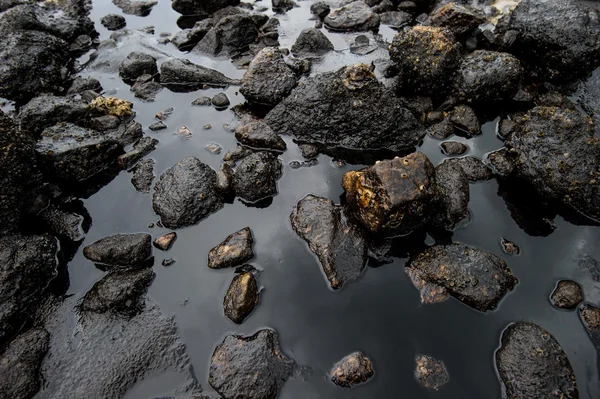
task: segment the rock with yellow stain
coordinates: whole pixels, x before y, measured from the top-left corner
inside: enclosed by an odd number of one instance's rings
[[[424,387],[437,390],[449,381],[449,375],[443,362],[427,355],[418,355],[416,358],[416,365],[415,376]]]
[[[100,114],[107,115],[111,115],[116,116],[121,118],[133,115],[132,109],[133,105],[130,101],[115,98],[111,97],[107,97],[99,96],[91,102],[88,106],[92,110]]]
[[[259,291],[256,279],[252,272],[247,271],[235,276],[227,292],[223,303],[225,316],[233,322],[237,324],[241,324],[245,320],[258,304],[259,300]]]
[[[374,373],[372,362],[369,358],[364,356],[361,352],[355,352],[345,357],[332,368],[330,375],[332,382],[339,386],[349,388],[366,382],[373,377]]]
[[[217,269],[239,266],[253,258],[254,254],[252,246],[254,241],[250,227],[246,227],[230,235],[220,244],[209,251],[208,258],[208,268]]]

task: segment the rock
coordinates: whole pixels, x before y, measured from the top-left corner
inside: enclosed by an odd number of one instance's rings
[[[157,95],[163,88],[163,86],[156,82],[154,80],[152,76],[148,74],[144,74],[138,78],[130,90],[134,93],[135,97],[139,98],[146,101],[154,101]]]
[[[125,80],[134,81],[139,77],[146,74],[151,75],[155,75],[158,71],[156,60],[151,55],[140,52],[132,52],[124,59],[120,66],[119,71],[120,76]]]
[[[173,0],[172,4],[172,8],[179,13],[185,15],[194,15],[200,18],[209,16],[219,10],[231,6],[236,6],[240,4],[240,0],[212,0],[208,1],[188,0]]]
[[[237,127],[235,131],[235,138],[242,144],[254,148],[281,151],[285,151],[287,147],[285,141],[279,136],[267,125],[263,122],[257,121],[259,122],[253,122]]]
[[[233,334],[227,335],[222,343],[217,346],[211,358],[208,381],[210,386],[224,398],[232,398],[243,397],[249,399],[275,399],[278,395],[280,389],[283,384],[291,375],[295,368],[295,362],[281,352],[277,333],[270,329],[263,329],[251,336],[244,336]]]
[[[455,84],[457,94],[462,100],[477,102],[511,100],[518,90],[523,70],[518,59],[510,54],[483,50],[476,50],[464,58],[459,66],[457,78]]]
[[[254,241],[250,228],[247,227],[230,235],[220,244],[210,250],[208,256],[208,267],[214,269],[218,269],[230,267],[236,267],[241,265],[250,260],[254,257],[253,246]]]
[[[313,3],[312,3],[310,7],[310,12],[318,18],[318,19],[323,20],[330,12],[330,5],[323,1],[318,1]]]
[[[161,121],[167,120],[169,116],[174,112],[174,108],[173,107],[169,107],[155,114],[155,118],[160,120]]]
[[[388,149],[394,151],[415,147],[424,134],[422,127],[412,114],[392,92],[377,80],[366,64],[358,64],[335,71],[317,75],[306,80],[303,85],[296,87],[292,93],[267,114],[264,120],[278,135],[293,135],[302,143],[318,143],[329,146],[356,149]]]
[[[454,126],[450,122],[448,117],[441,122],[437,123],[430,126],[426,129],[426,134],[435,139],[442,140],[446,139],[454,134],[455,130]]]
[[[246,147],[237,145],[238,146],[231,150],[226,153],[223,158],[224,161],[227,162],[235,163],[240,160],[256,152]]]
[[[503,387],[507,399],[525,398],[556,397],[575,399],[579,397],[575,375],[565,352],[553,336],[547,331],[535,324],[527,322],[518,322],[508,326],[501,336],[501,347],[495,352],[495,362]]]
[[[383,12],[379,14],[380,18],[382,24],[387,25],[395,29],[400,29],[411,24],[413,20],[412,16],[408,13],[401,11],[386,11],[388,12]]]
[[[150,159],[144,159],[137,164],[133,169],[133,175],[131,179],[132,184],[136,190],[142,193],[149,193],[151,188],[152,183],[155,177],[153,172],[154,166],[154,160]]]
[[[449,163],[455,165],[460,166],[463,170],[470,182],[476,182],[488,180],[492,178],[492,173],[490,169],[484,164],[482,160],[472,156],[468,156],[464,157],[447,159],[443,163]]]
[[[448,291],[443,287],[429,282],[422,278],[422,274],[415,269],[409,268],[405,268],[406,273],[415,287],[420,293],[421,302],[425,304],[440,303],[446,301],[449,296]]]
[[[184,51],[188,51],[195,47],[198,42],[207,34],[214,24],[214,20],[211,18],[205,20],[199,21],[190,29],[186,29],[179,32],[170,39],[170,42],[174,44],[179,50]]]
[[[583,324],[585,328],[589,335],[592,342],[598,351],[600,352],[600,308],[597,307],[590,304],[582,304],[579,308],[579,314]]]
[[[153,201],[153,209],[161,218],[161,222],[165,227],[173,229],[189,226],[196,224],[213,212],[219,210],[223,205],[222,200],[216,189],[216,174],[214,170],[193,156],[179,162],[165,171],[154,186]]]
[[[178,59],[170,59],[161,64],[160,71],[162,84],[171,90],[176,91],[193,91],[202,88],[203,86],[216,87],[225,87],[231,84],[238,84],[239,82],[226,76],[215,70],[195,64],[185,59]]]
[[[510,255],[518,255],[520,254],[520,250],[518,246],[515,243],[508,240],[502,237],[500,242],[504,252]]]
[[[61,238],[65,238],[75,243],[81,242],[85,238],[85,234],[90,226],[86,224],[84,216],[71,212],[66,212],[54,206],[50,205],[40,213],[37,215],[45,225],[49,232],[55,236]]]
[[[20,31],[7,35],[0,43],[0,96],[19,103],[23,103],[43,92],[57,94],[62,92],[72,64],[72,60],[68,50],[68,44],[62,40],[46,33],[34,31]]]
[[[579,84],[578,89],[573,96],[577,99],[577,103],[592,117],[596,126],[600,126],[600,71],[596,70],[589,78]],[[567,105],[571,101],[566,101]],[[568,106],[564,106],[562,107],[568,108]]]
[[[210,97],[204,96],[198,98],[191,103],[191,105],[200,106],[207,106],[212,104],[212,100]]]
[[[153,245],[157,248],[163,251],[168,251],[172,246],[177,237],[177,233],[175,232],[172,232],[165,234],[156,238],[153,242]]]
[[[515,287],[518,281],[506,264],[504,260],[488,252],[456,243],[456,244],[432,246],[410,260],[406,268],[412,268],[421,278],[430,283],[442,286],[454,297],[465,304],[477,310],[484,312],[495,309],[502,298]]]
[[[213,97],[211,101],[213,106],[217,108],[225,108],[230,105],[230,101],[225,93],[219,93],[214,96]]]
[[[96,78],[91,77],[87,77],[77,76],[73,81],[70,87],[67,92],[67,95],[74,94],[79,94],[86,91],[90,90],[97,91],[103,91],[102,87],[100,83]]]
[[[454,230],[460,223],[469,218],[468,204],[470,199],[469,180],[461,167],[447,162],[444,162],[436,168],[436,175],[435,179],[437,183],[439,191],[439,210],[433,220],[433,224],[447,230]]]
[[[120,168],[125,169],[129,169],[136,163],[145,156],[154,150],[159,142],[157,139],[149,137],[145,137],[135,143],[132,150],[122,155],[117,158],[117,164]]]
[[[234,193],[233,183],[234,175],[234,171],[230,165],[226,163],[222,163],[220,170],[217,173],[217,189],[222,195],[226,196]]]
[[[22,398],[32,398],[39,390],[42,384],[42,379],[40,373],[41,364],[49,348],[49,334],[44,328],[32,329],[19,335],[16,339],[11,342],[0,357],[0,373],[3,377],[0,382],[0,395],[5,398],[21,399]]]
[[[330,40],[319,30],[314,28],[308,28],[303,30],[302,30],[291,49],[293,54],[300,57],[321,56],[326,54],[329,52],[334,50],[334,47]]]
[[[106,28],[111,31],[122,29],[126,26],[126,19],[122,15],[114,14],[108,14],[101,18],[100,23]]]
[[[149,267],[137,270],[116,271],[108,274],[98,282],[86,293],[80,306],[80,310],[84,312],[103,313],[111,312],[110,313],[122,315],[128,317],[132,317],[139,313],[144,309],[145,303],[145,295],[156,274]]]
[[[436,27],[441,27],[449,29],[457,38],[464,39],[480,25],[486,22],[486,18],[484,13],[470,6],[460,4],[456,2],[452,2],[438,8],[430,14],[429,25]]]
[[[350,44],[350,53],[358,55],[366,55],[374,51],[378,48],[378,44],[371,44],[369,38],[365,35],[360,35],[356,37],[354,42]]]
[[[342,185],[345,191],[346,201],[349,210],[364,227],[372,233],[390,235],[402,235],[407,234],[426,224],[430,218],[432,209],[436,200],[437,190],[435,182],[435,168],[424,154],[417,152],[402,158],[397,157],[392,160],[381,161],[370,167],[359,171],[351,171],[346,173],[342,180]]]
[[[1,236],[0,238],[0,345],[4,345],[16,333],[42,300],[44,291],[57,272],[57,262],[56,255],[58,247],[56,239],[48,235],[26,236],[16,234]]]
[[[502,148],[502,149],[489,153],[486,158],[487,163],[492,169],[495,174],[504,177],[510,176],[514,171],[515,166],[507,148]]]
[[[149,129],[152,131],[157,131],[162,130],[168,128],[168,127],[164,122],[160,121],[159,121],[149,125]]]
[[[332,10],[324,19],[324,23],[327,28],[336,31],[375,31],[379,28],[380,22],[379,16],[373,12],[371,10],[363,1],[356,1],[342,7]]]
[[[292,227],[298,236],[308,243],[310,250],[316,255],[329,282],[332,289],[340,289],[345,284],[360,277],[367,261],[367,244],[362,232],[349,221],[341,206],[335,205],[329,199],[308,195],[297,203],[290,217]]]
[[[272,8],[274,12],[279,13],[284,13],[289,10],[290,10],[298,5],[292,0],[272,0]]]
[[[242,52],[259,39],[260,32],[252,16],[244,14],[237,14],[223,17],[216,23],[198,43],[194,48],[195,52],[204,53],[215,56],[224,54],[231,55],[238,52]]]
[[[277,194],[277,182],[282,174],[282,166],[281,162],[276,156],[269,152],[258,152],[250,155],[245,158],[239,163],[235,169],[234,182],[235,194],[247,202],[254,203]]]
[[[149,15],[152,9],[158,2],[158,0],[112,0],[113,3],[123,11],[123,13],[128,14],[139,16],[145,16]]]
[[[151,243],[152,239],[149,234],[141,233],[135,234],[119,234],[103,238],[84,248],[83,253],[86,258],[93,262],[109,266],[118,266],[130,268],[137,268],[143,265],[152,255]]]
[[[333,383],[342,387],[351,388],[359,384],[365,383],[374,376],[372,361],[360,352],[355,352],[345,357],[334,366],[330,373],[330,377]]]
[[[533,189],[543,197],[570,207],[590,219],[600,222],[600,139],[594,136],[595,127],[591,119],[576,110],[553,107],[536,107],[529,111],[517,126],[515,132],[506,140],[506,146],[515,157],[515,175],[530,184]]]
[[[315,159],[319,154],[319,149],[317,146],[309,144],[301,144],[298,146],[300,150],[303,157],[310,160],[311,159]]]
[[[538,68],[543,77],[553,80],[562,81],[570,81],[587,74],[597,67],[599,63],[597,55],[600,50],[600,19],[599,12],[593,8],[584,6],[574,1],[552,0],[545,1],[529,0],[522,0],[512,12],[508,28],[518,33],[517,39],[510,49],[518,58]]]
[[[466,145],[460,142],[452,141],[447,141],[440,144],[441,150],[442,148],[442,153],[446,155],[461,155],[468,151],[469,147]]]
[[[427,355],[418,355],[416,358],[416,365],[415,376],[424,387],[437,390],[442,386],[449,382],[449,375],[443,362]]]
[[[88,116],[89,110],[85,102],[72,99],[68,97],[60,97],[49,95],[43,95],[33,99],[20,109],[19,115],[20,127],[32,136],[36,137],[46,128],[54,125],[59,122],[67,122],[80,123],[85,121]]]
[[[454,127],[457,134],[465,136],[469,138],[481,134],[480,123],[473,109],[465,105],[458,105],[451,111],[449,121]]]
[[[269,105],[276,105],[289,95],[296,85],[297,81],[297,77],[291,69],[284,61],[281,52],[275,48],[271,47],[267,47],[260,51],[250,64],[247,71],[242,79],[242,84],[240,88],[240,93],[250,102]]]
[[[105,116],[96,117],[89,120],[87,124],[89,128],[99,131],[108,131],[117,128],[121,124],[121,120],[117,116],[111,115],[103,115]]]
[[[244,272],[235,276],[227,292],[223,303],[225,316],[233,322],[237,324],[241,324],[245,320],[258,304],[259,300],[259,294],[257,282],[252,272]]]
[[[217,155],[221,153],[222,152],[222,148],[219,144],[215,143],[208,143],[205,145],[205,149],[211,153]],[[208,125],[203,128],[208,129],[210,128],[210,125]]]
[[[416,26],[408,30],[403,30],[396,34],[389,51],[391,59],[399,68],[402,73],[403,81],[402,89],[412,92],[440,97],[449,91],[452,82],[452,78],[458,66],[460,58],[460,46],[456,41],[452,32],[444,28],[424,26]]]
[[[161,264],[166,267],[173,265],[175,262],[176,264],[176,260],[172,258],[164,258]]]
[[[556,286],[550,297],[550,301],[554,307],[562,309],[575,309],[583,300],[583,294],[581,286],[576,282],[568,280],[560,280]]]

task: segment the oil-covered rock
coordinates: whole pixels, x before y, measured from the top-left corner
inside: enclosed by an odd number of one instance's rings
[[[232,281],[227,291],[223,304],[225,316],[233,322],[237,324],[241,324],[245,320],[258,304],[259,300],[259,288],[255,277],[252,272],[247,271],[236,275]]]
[[[342,387],[350,388],[366,382],[373,377],[374,373],[372,362],[369,358],[365,356],[360,352],[356,352],[346,356],[333,367],[330,373],[330,377],[333,383]]]

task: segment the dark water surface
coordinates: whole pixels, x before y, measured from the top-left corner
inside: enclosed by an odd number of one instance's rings
[[[471,185],[471,223],[455,231],[453,240],[493,252],[504,258],[520,282],[514,291],[508,294],[497,310],[484,315],[452,299],[440,304],[423,305],[404,271],[405,258],[377,268],[367,268],[362,278],[339,291],[331,291],[315,257],[293,232],[288,218],[295,203],[310,192],[339,202],[341,176],[358,165],[339,166],[330,157],[321,155],[316,166],[291,170],[289,161],[302,159],[298,147],[287,137],[288,150],[280,157],[286,167],[271,206],[262,209],[248,207],[237,200],[194,227],[177,230],[178,238],[170,252],[155,251],[156,277],[148,293],[165,314],[174,316],[199,380],[205,390],[211,390],[207,382],[209,360],[214,348],[228,332],[251,334],[265,326],[278,330],[283,350],[311,371],[288,381],[280,394],[281,399],[328,398],[501,398],[501,393],[493,358],[503,328],[517,320],[533,321],[551,332],[565,349],[576,374],[581,398],[600,399],[597,354],[576,313],[553,309],[548,298],[559,279],[572,279],[582,284],[587,302],[600,303],[600,284],[578,267],[577,259],[586,254],[600,260],[600,227],[575,226],[558,217],[555,221],[557,228],[549,237],[530,237],[515,223],[498,191],[497,180]],[[109,95],[130,100],[147,135],[161,140],[156,150],[150,156],[156,160],[155,175],[187,156],[194,156],[218,170],[223,154],[236,145],[235,137],[221,126],[234,120],[233,112],[189,105],[195,98],[220,92],[212,89],[183,94],[163,90],[152,103],[139,102],[115,73],[85,70],[81,74],[97,77]],[[256,257],[250,262],[261,271],[258,280],[263,289],[258,309],[239,327],[223,316],[222,300],[234,274],[232,270],[210,270],[206,265],[207,252],[231,233],[249,225],[254,232]],[[146,226],[158,220],[151,207],[151,195],[136,192],[130,182],[131,174],[124,172],[84,203],[94,221],[83,246],[114,233],[148,232],[155,237],[169,230]],[[179,52],[172,44],[157,45],[160,32],[177,33],[177,13],[172,10],[170,0],[161,0],[147,17],[126,16],[128,29],[154,25],[157,33],[147,39],[150,44],[166,52],[218,69],[233,78],[244,75],[227,60],[216,60]],[[376,375],[372,381],[351,391],[330,384],[327,374],[334,363],[357,349],[373,359]],[[423,389],[414,378],[415,355],[425,353],[445,362],[451,381],[437,392]],[[325,31],[339,51],[314,66],[313,73],[382,57],[385,49],[365,57],[352,56],[347,49],[355,35],[332,34]],[[69,293],[79,298],[104,275],[79,252],[69,266],[71,282]],[[310,2],[301,2],[299,7],[280,17],[280,46],[290,48],[301,29],[314,25],[309,19]],[[172,391],[181,381],[175,372],[144,380],[128,393],[127,399],[153,398]],[[469,141],[471,155],[479,156],[503,146],[495,134],[497,120],[484,124],[483,135]],[[108,0],[95,0],[91,17],[104,40],[111,34],[98,23],[102,15],[122,12]],[[156,112],[172,106],[176,111],[165,121],[169,129],[154,133],[148,130]],[[426,139],[421,149],[437,165],[443,158],[437,140]],[[504,254],[499,244],[503,236],[521,247],[521,256],[512,257]],[[235,86],[226,90],[233,105],[245,101]],[[180,125],[186,125],[194,134],[185,140],[173,134]],[[222,145],[223,153],[215,156],[203,147],[212,142]],[[177,263],[167,268],[159,265],[164,257],[174,257]],[[384,27],[381,33],[389,41],[394,32]],[[201,128],[208,123],[214,127],[208,131]]]

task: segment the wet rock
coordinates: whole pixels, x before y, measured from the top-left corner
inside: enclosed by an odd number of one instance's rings
[[[227,162],[235,163],[240,160],[254,153],[254,151],[246,147],[240,146],[238,146],[233,149],[229,151],[224,155],[223,160]]]
[[[245,49],[251,44],[256,42],[259,37],[260,32],[252,16],[243,14],[224,16],[213,26],[194,48],[194,51],[209,54],[215,56],[223,54],[230,55]]]
[[[422,127],[412,114],[393,93],[377,80],[367,65],[358,64],[335,71],[317,75],[306,80],[303,85],[296,87],[289,96],[268,113],[264,120],[278,135],[288,134],[295,137],[302,143],[318,143],[334,147],[343,147],[353,149],[387,149],[395,151],[410,148],[416,145],[424,134]]]
[[[83,240],[89,226],[85,226],[85,220],[84,216],[71,212],[66,212],[52,205],[50,205],[39,214],[37,215],[46,226],[49,232],[55,236],[62,238],[65,238],[73,242],[79,242]]]
[[[242,160],[235,169],[234,184],[235,194],[247,202],[254,203],[277,194],[277,182],[282,174],[282,166],[281,162],[276,156],[269,152],[258,152],[250,155]]]
[[[481,134],[480,123],[473,109],[465,105],[458,105],[451,111],[449,121],[454,127],[457,134],[465,136],[470,138],[471,137]]]
[[[403,84],[402,88],[412,92],[436,96],[441,96],[450,89],[451,79],[458,66],[460,55],[459,50],[460,46],[456,41],[452,32],[444,28],[423,26],[416,26],[408,30],[404,30],[395,35],[389,51],[391,59],[401,70],[403,78]]]
[[[139,16],[145,16],[149,15],[152,9],[158,2],[158,0],[112,0],[113,3],[123,11],[123,13],[128,14]]]
[[[552,107],[536,107],[529,111],[505,143],[511,154],[515,154],[516,176],[529,183],[541,196],[570,207],[587,217],[597,221],[600,219],[600,139],[594,136],[594,125],[591,119],[576,110]]]
[[[275,399],[284,382],[290,377],[295,368],[295,362],[280,351],[278,336],[274,330],[268,329],[262,329],[252,336],[244,336],[233,334],[227,335],[222,343],[217,346],[211,358],[208,381],[211,387],[225,398],[236,398],[242,396],[248,399]]]
[[[518,90],[523,70],[518,59],[509,54],[491,51],[477,50],[464,58],[459,66],[457,78],[455,85],[458,96],[462,99],[469,101],[479,102],[505,100],[509,100],[515,95]]]
[[[213,97],[211,101],[213,106],[217,108],[225,108],[230,105],[230,101],[226,94],[224,93],[219,93],[214,96]]]
[[[397,157],[392,160],[386,160],[378,162],[373,166],[359,171],[349,171],[344,176],[342,182],[349,211],[353,214],[368,231],[378,234],[395,235],[404,235],[422,226],[428,222],[436,198],[437,190],[435,183],[435,168],[423,153],[414,153],[402,158]]]
[[[103,313],[109,313],[132,317],[143,310],[144,306],[145,295],[156,274],[149,267],[137,270],[118,271],[110,273],[99,281],[86,293],[80,306],[80,310],[84,312]]]
[[[126,26],[126,19],[122,15],[114,14],[109,14],[103,17],[102,17],[100,21],[102,25],[106,28],[111,31],[122,29]]]
[[[502,238],[500,242],[501,245],[504,252],[510,255],[518,255],[520,254],[520,250],[518,246],[515,243],[508,240],[504,238]]]
[[[469,217],[468,205],[470,200],[469,181],[466,175],[460,166],[451,164],[447,162],[444,162],[436,168],[436,175],[435,179],[437,183],[439,191],[438,197],[439,205],[437,214],[433,220],[433,224],[447,230],[452,230]]]
[[[151,241],[152,239],[149,234],[141,233],[135,234],[119,234],[103,238],[84,248],[83,253],[85,257],[93,262],[109,266],[138,267],[143,265],[152,255]]]
[[[200,106],[207,106],[212,104],[212,100],[210,97],[204,96],[202,97],[200,97],[193,101],[191,105]]]
[[[139,77],[143,75],[155,75],[158,71],[156,60],[151,55],[140,52],[132,52],[124,59],[120,66],[119,71],[120,76],[125,80],[134,81]]]
[[[415,375],[418,381],[426,388],[437,390],[442,386],[449,382],[449,375],[443,362],[427,355],[418,355],[416,358],[416,366]]]
[[[504,387],[503,391],[508,399],[524,398],[557,397],[574,399],[579,397],[575,375],[565,352],[553,336],[547,331],[535,324],[527,322],[518,322],[508,326],[502,334],[501,347],[496,351],[495,360],[497,369]]]
[[[135,83],[130,90],[134,93],[135,97],[139,98],[146,101],[154,101],[157,95],[163,88],[163,86],[156,82],[154,80],[152,76],[147,74],[145,74],[139,77],[138,77]]]
[[[284,13],[288,11],[297,6],[297,5],[294,1],[290,0],[272,0],[272,8],[274,12],[279,13]]]
[[[61,97],[49,95],[44,95],[34,98],[22,107],[19,113],[19,118],[21,129],[25,130],[29,134],[33,136],[37,136],[46,128],[54,125],[59,122],[66,122],[81,123],[86,119],[89,112],[86,102],[76,100],[68,97]]]
[[[157,139],[149,137],[145,137],[135,143],[133,149],[125,154],[121,155],[117,158],[117,164],[120,168],[125,169],[129,169],[142,158],[154,150],[159,141]]]
[[[252,272],[244,272],[235,276],[227,292],[223,303],[225,316],[233,322],[237,324],[241,324],[245,320],[258,304],[259,300],[259,294],[257,282]]]
[[[372,11],[367,4],[361,1],[356,1],[331,11],[324,19],[324,23],[327,28],[336,31],[374,31],[378,29],[380,24],[380,17]]]
[[[308,195],[297,203],[290,217],[292,227],[298,236],[308,243],[310,250],[317,256],[332,289],[340,289],[345,284],[360,277],[366,264],[367,256],[367,243],[360,230],[350,223],[341,206],[335,205],[329,199]]]
[[[410,14],[402,11],[386,11],[388,12],[383,12],[379,14],[380,18],[382,24],[390,26],[391,28],[398,29],[402,28],[411,24],[413,19]]]
[[[551,0],[542,2],[534,0],[522,0],[513,11],[507,29],[518,32],[518,37],[510,49],[520,59],[525,61],[538,68],[545,78],[556,80],[572,80],[585,75],[597,67],[599,62],[597,55],[600,50],[600,18],[597,10],[581,5],[577,2],[573,1]]]
[[[161,264],[166,267],[173,265],[175,262],[176,264],[176,260],[172,258],[164,258]]]
[[[575,309],[583,300],[583,294],[581,286],[576,282],[568,280],[560,280],[556,286],[550,297],[550,300],[553,306],[562,309]]]
[[[21,334],[14,340],[13,340],[0,357],[0,373],[3,377],[0,382],[0,395],[6,398],[23,399],[32,397],[37,393],[41,386],[42,379],[40,373],[41,364],[49,348],[49,333],[44,329],[32,329]]]
[[[469,147],[466,145],[460,142],[452,141],[448,141],[440,144],[441,150],[442,148],[442,153],[446,155],[461,155],[468,151]]]
[[[374,51],[378,48],[378,44],[371,44],[369,38],[365,35],[360,35],[356,37],[354,42],[350,44],[350,53],[358,55],[366,55]]]
[[[500,176],[505,177],[509,176],[513,173],[515,166],[512,158],[506,148],[502,148],[502,149],[489,153],[486,158],[487,163],[492,169],[494,173]]]
[[[226,163],[223,163],[220,168],[220,169],[217,173],[217,189],[221,194],[225,196],[227,195],[234,194],[233,182],[234,176],[234,171],[230,165]]]
[[[24,322],[43,299],[42,295],[49,283],[56,275],[57,264],[56,255],[58,247],[56,239],[47,235],[34,236],[6,235],[0,238],[0,345],[5,344],[22,326]]]
[[[456,243],[448,245],[437,245],[430,247],[418,255],[412,258],[407,268],[415,269],[424,280],[430,283],[442,286],[454,297],[465,304],[477,310],[484,312],[494,309],[505,295],[514,288],[518,281],[506,264],[504,260],[488,252]]]
[[[90,90],[94,91],[101,92],[103,89],[100,83],[96,78],[91,77],[87,77],[77,76],[73,81],[70,87],[67,92],[67,95],[74,94],[80,94],[86,91]]]
[[[173,0],[172,4],[172,8],[179,13],[185,15],[194,15],[201,19],[202,17],[206,17],[221,9],[231,6],[236,6],[240,4],[240,0],[212,0],[208,1],[186,0]]]
[[[301,144],[300,143],[299,148],[303,157],[307,159],[312,159],[316,158],[319,154],[319,150],[318,146],[313,145],[309,144]]]
[[[155,118],[160,120],[161,121],[167,120],[169,116],[174,112],[174,108],[172,107],[170,107],[158,112],[155,114]]]
[[[302,30],[291,49],[292,53],[297,56],[303,57],[318,56],[322,56],[329,52],[334,50],[334,47],[330,40],[319,30],[314,28],[309,28]]]
[[[267,125],[263,122],[258,122],[252,122],[244,125],[240,125],[235,131],[235,137],[240,143],[257,149],[267,149],[279,151],[286,151],[286,142],[279,136]]]
[[[314,15],[321,20],[323,20],[330,12],[330,5],[323,1],[319,1],[311,4],[310,8],[310,12]]]
[[[150,125],[149,128],[151,131],[157,131],[165,129],[168,127],[164,122],[160,121],[159,121]]]
[[[364,356],[361,352],[355,352],[345,357],[333,367],[330,373],[330,377],[333,383],[342,387],[351,388],[355,386],[366,382],[373,377],[374,374],[372,362],[369,358]]]
[[[598,351],[600,352],[600,308],[597,307],[590,304],[584,304],[579,307],[579,314],[583,324],[587,331],[589,335],[592,342]]]
[[[136,190],[142,193],[149,193],[155,176],[153,171],[154,167],[154,160],[150,159],[144,159],[137,164],[133,169],[133,175],[131,179],[132,184]]]
[[[440,303],[446,301],[449,296],[448,291],[443,287],[429,282],[424,279],[422,273],[416,269],[406,268],[405,271],[408,276],[415,287],[420,293],[420,301],[425,304]]]
[[[211,213],[218,210],[223,206],[221,198],[216,189],[216,174],[214,170],[193,156],[179,162],[165,171],[154,186],[153,201],[153,209],[161,218],[161,222],[165,227],[173,229],[197,224]]]
[[[87,124],[89,128],[99,131],[106,131],[110,130],[115,129],[120,125],[121,121],[117,116],[111,115],[103,115],[105,116],[96,117],[89,120]]]
[[[433,124],[426,129],[426,134],[433,138],[440,140],[443,140],[451,136],[455,133],[455,127],[450,123],[449,119],[446,119],[441,122]]]
[[[34,31],[20,31],[7,35],[0,43],[0,97],[23,103],[40,93],[44,92],[57,94],[62,92],[69,73],[69,68],[72,63],[71,57],[68,52],[68,44],[64,41],[46,33]]]
[[[456,2],[452,2],[438,8],[430,14],[429,22],[430,26],[447,28],[458,38],[465,38],[480,25],[486,22],[485,15],[480,11],[467,5],[463,5]]]
[[[179,50],[183,51],[187,51],[192,49],[208,32],[214,24],[214,20],[211,18],[197,22],[191,29],[186,29],[179,32],[169,41],[174,44]]]
[[[153,241],[153,245],[157,248],[163,251],[167,251],[170,249],[177,237],[177,233],[175,232],[172,232],[168,233],[158,237]]]
[[[447,159],[443,163],[448,163],[460,166],[463,170],[470,182],[477,182],[484,181],[488,180],[492,178],[492,171],[480,159],[472,156],[468,156],[464,157]]]
[[[574,96],[577,100],[577,102],[593,119],[596,126],[600,126],[600,71],[596,70],[589,78],[579,84],[578,88]],[[568,108],[568,106],[564,106],[562,107]],[[571,102],[568,100],[567,104]]]
[[[208,258],[208,268],[217,269],[240,266],[254,257],[254,254],[252,246],[254,242],[250,228],[247,227],[230,235],[220,244],[209,251]]]
[[[217,155],[221,153],[222,151],[222,146],[216,143],[208,143],[205,145],[205,149],[211,153]],[[208,125],[209,127],[207,128],[210,128],[210,125]],[[205,128],[206,129],[207,129],[206,125]]]
[[[195,64],[185,59],[170,59],[161,64],[160,70],[161,78],[161,83],[168,88],[174,91],[194,91],[204,86],[215,87],[225,87],[231,84],[236,84],[239,82],[227,77],[218,71]]]

